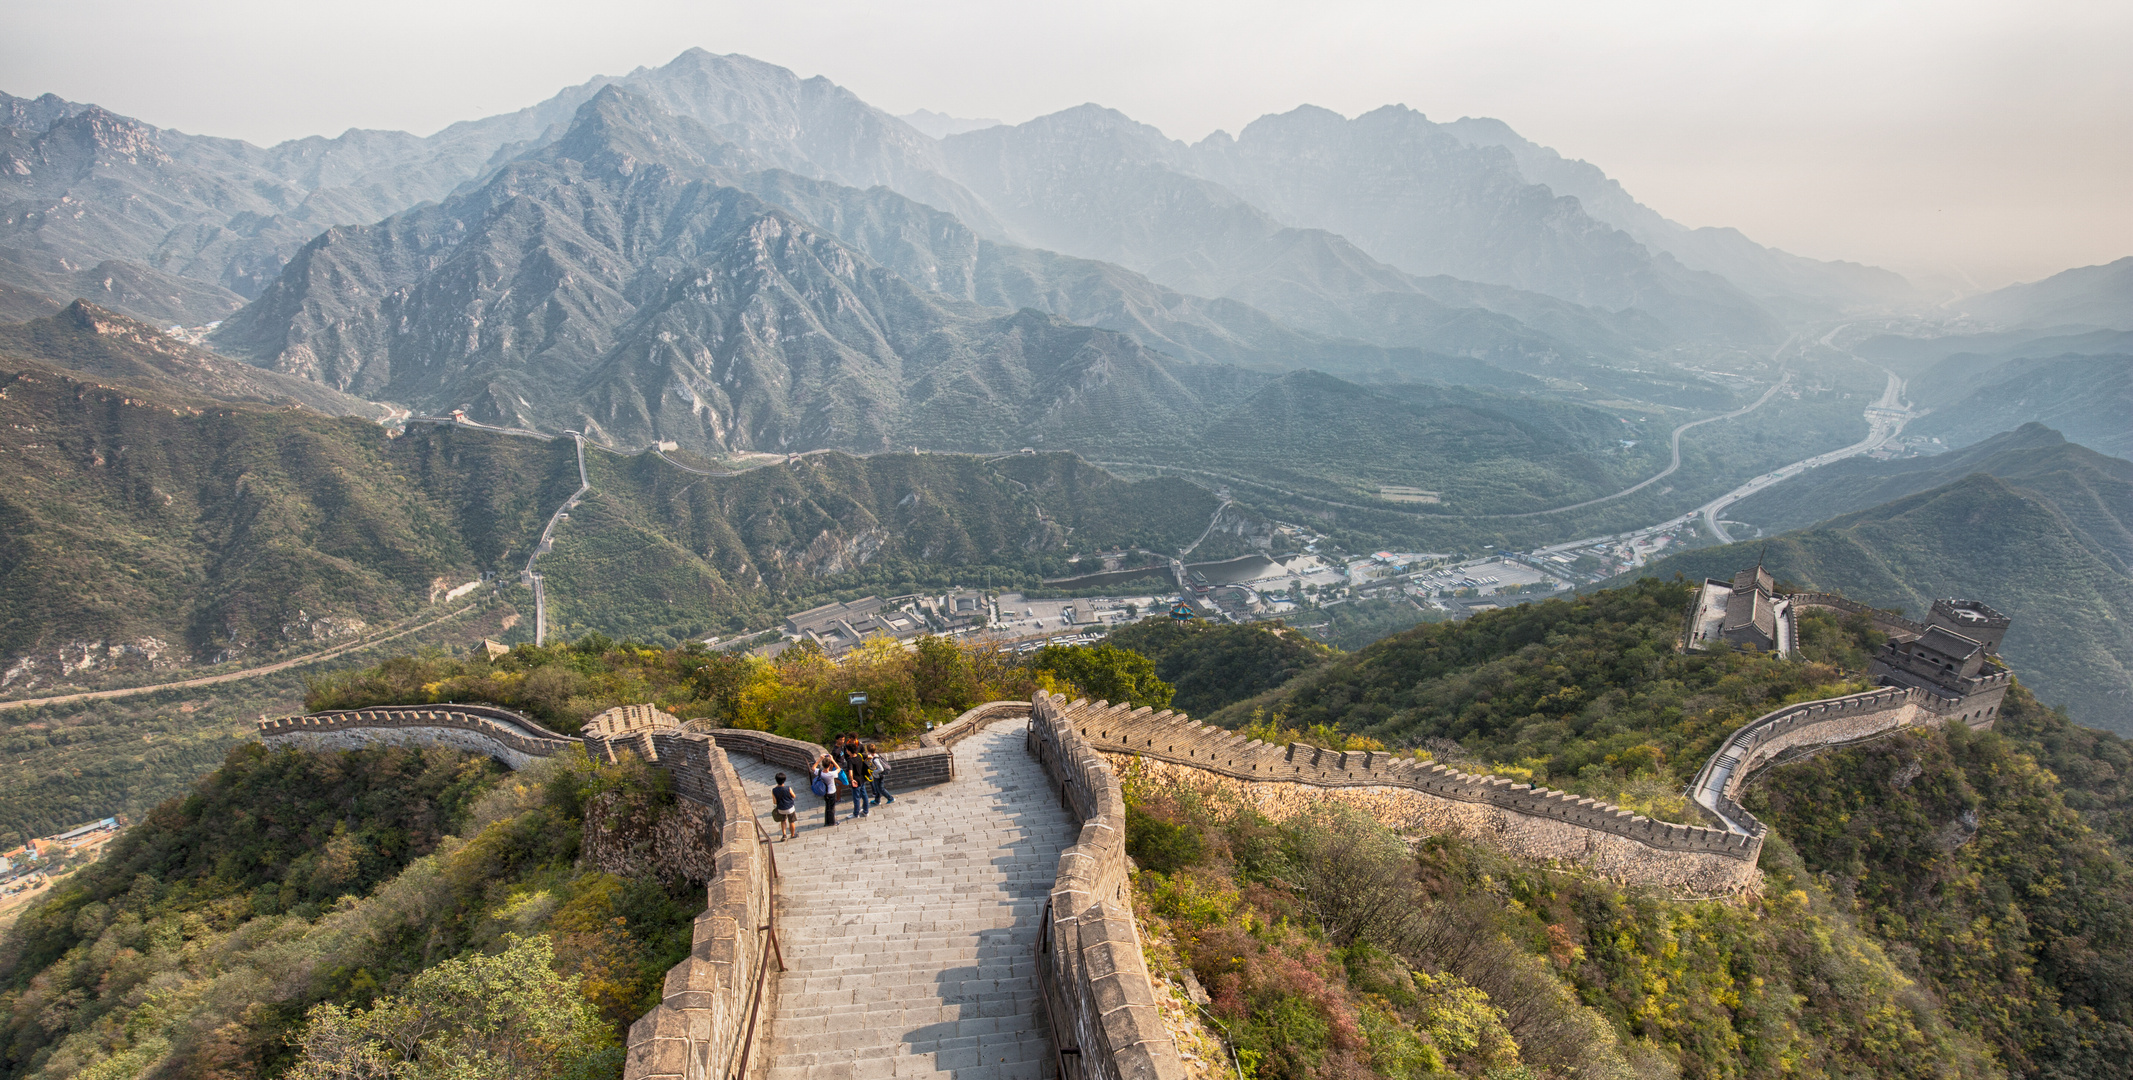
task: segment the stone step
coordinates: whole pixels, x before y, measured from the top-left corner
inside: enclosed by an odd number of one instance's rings
[[[889,1080],[951,1076],[958,1080],[1042,1080],[1054,1067],[1036,984],[1038,926],[1062,850],[1076,841],[1080,823],[1063,810],[1037,762],[1025,750],[1019,725],[995,725],[956,746],[958,781],[936,788],[916,789],[856,820],[845,820],[849,803],[839,805],[839,825],[829,829],[803,812],[798,838],[772,845],[780,873],[779,935],[787,966],[768,1034],[760,1035],[772,1080]],[[775,771],[742,754],[731,759],[767,823],[768,780]]]

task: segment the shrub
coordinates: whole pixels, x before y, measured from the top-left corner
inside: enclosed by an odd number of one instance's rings
[[[1198,830],[1160,819],[1135,806],[1128,806],[1127,813],[1127,849],[1129,854],[1141,867],[1164,874],[1173,874],[1206,858],[1206,844]]]

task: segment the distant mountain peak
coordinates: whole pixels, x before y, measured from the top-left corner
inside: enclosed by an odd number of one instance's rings
[[[1003,121],[992,118],[962,118],[922,108],[910,113],[902,114],[897,118],[936,140],[954,135],[1003,125]]]
[[[156,128],[92,105],[54,122],[44,135],[47,140],[66,142],[97,153],[121,157],[135,164],[166,165],[173,160],[157,143]]]
[[[563,135],[540,155],[547,159],[576,161],[589,168],[624,176],[632,175],[640,165],[653,164],[692,172],[715,167],[751,167],[757,165],[748,155],[696,121],[675,115],[642,95],[610,83],[577,109]]]

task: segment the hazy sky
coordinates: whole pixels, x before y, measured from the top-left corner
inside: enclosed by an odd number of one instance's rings
[[[148,0],[0,0],[0,91],[86,100],[162,126],[264,142],[361,126],[430,132],[452,121],[523,107],[594,75],[664,63],[689,46],[742,53],[836,81],[893,113],[920,108],[1018,121],[1088,101],[1109,105],[1187,141],[1307,102],[1350,114],[1401,102],[1442,121],[1470,115],[1500,117],[1529,138],[1599,165],[1645,203],[1688,225],[1733,225],[1759,241],[1815,257],[1851,259],[1988,286],[2133,255],[2133,4],[2124,0],[1906,3],[1701,0],[1694,2],[1456,3],[1085,0],[1075,3],[612,0],[600,4],[387,0],[352,3]]]

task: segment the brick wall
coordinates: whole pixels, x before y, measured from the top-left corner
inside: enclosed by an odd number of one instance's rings
[[[1078,709],[1073,720],[1082,735],[1119,768],[1227,794],[1278,818],[1305,811],[1329,799],[1353,806],[1390,827],[1462,835],[1522,857],[1575,863],[1619,880],[1702,893],[1736,892],[1754,887],[1761,837],[1736,836],[1719,829],[1657,821],[1592,799],[1370,751],[1339,752],[1301,744],[1276,747],[1172,713],[1098,703]]]
[[[709,735],[673,731],[655,736],[660,764],[674,772],[677,793],[711,811],[711,835],[705,839],[716,849],[715,872],[707,887],[707,908],[695,919],[691,955],[667,973],[661,1003],[629,1029],[624,1077],[628,1080],[715,1080],[746,1073],[746,1058],[759,1056],[755,1043],[767,1036],[774,984],[769,978],[774,928],[775,863],[749,800],[725,753]]]
[[[1993,725],[2009,678],[2003,670],[1982,693],[1952,698],[1916,687],[1888,687],[1842,697],[1799,703],[1774,710],[1734,731],[1701,769],[1689,788],[1694,802],[1731,830],[1760,840],[1767,827],[1738,803],[1741,790],[1754,773],[1783,755],[1804,749],[1842,745],[1876,737],[1904,728],[1930,723],[1963,722],[1979,730]]]
[[[611,761],[631,752],[670,772],[683,805],[680,813],[637,843],[605,844],[600,837],[588,837],[588,855],[605,868],[624,869],[626,860],[649,859],[659,872],[707,882],[707,908],[695,919],[691,955],[666,975],[661,1004],[630,1027],[625,1072],[627,1080],[719,1080],[743,1071],[774,1007],[768,968],[774,923],[775,866],[748,797],[719,743],[711,736],[671,728],[570,740],[514,713],[488,706],[437,706],[357,710],[260,721],[260,734],[266,742],[338,750],[379,743],[452,746],[493,756],[514,768],[581,746],[590,756]],[[720,732],[719,737],[781,764],[787,758],[810,764],[821,748],[765,734]]]
[[[1184,1080],[1185,1068],[1159,1014],[1132,915],[1122,793],[1109,762],[1082,737],[1073,720],[1089,703],[1040,694],[1031,707],[1029,744],[1071,809],[1084,821],[1077,843],[1063,852],[1046,916],[1039,971],[1056,1047],[1077,1052],[1085,1080]]]
[[[257,734],[270,745],[285,744],[314,749],[351,749],[368,744],[445,745],[490,756],[515,769],[569,748],[577,742],[554,732],[520,714],[491,706],[443,704],[426,706],[392,706],[274,718],[260,717]]]

